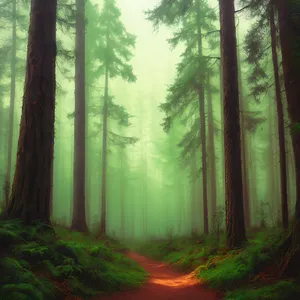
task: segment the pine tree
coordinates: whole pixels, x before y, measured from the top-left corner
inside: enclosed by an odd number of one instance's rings
[[[100,230],[99,234],[102,236],[106,235],[107,231],[106,216],[106,207],[107,197],[106,193],[107,177],[107,156],[108,136],[111,135],[110,139],[114,139],[118,145],[137,142],[135,138],[124,138],[108,130],[108,116],[114,117],[117,111],[124,112],[124,116],[126,116],[125,110],[120,109],[121,107],[114,104],[113,99],[109,94],[109,79],[111,78],[120,77],[129,82],[134,82],[136,79],[132,71],[132,67],[127,62],[131,59],[132,55],[131,49],[135,46],[135,37],[127,32],[120,20],[121,13],[120,12],[116,5],[115,0],[105,0],[101,14],[99,18],[99,34],[102,35],[102,41],[99,45],[98,53],[100,62],[101,64],[98,70],[100,73],[104,73],[105,79],[105,91],[103,101],[102,149],[102,167],[101,200],[101,215]],[[126,120],[122,117],[120,122],[125,121],[126,126]]]
[[[257,20],[246,36],[246,50],[248,63],[253,66],[252,71],[249,77],[249,81],[252,91],[252,95],[259,101],[260,96],[265,94],[270,87],[269,78],[264,62],[268,56],[272,57],[273,69],[273,74],[272,79],[274,80],[275,88],[275,103],[277,114],[278,148],[279,146],[280,182],[281,206],[281,221],[284,229],[288,229],[288,208],[287,185],[286,145],[285,138],[285,133],[284,114],[283,103],[279,73],[280,72],[278,60],[277,47],[277,39],[275,14],[273,1],[267,0],[258,2],[251,0],[245,2],[252,16],[259,16],[258,20]],[[270,46],[270,51],[265,50]]]
[[[166,103],[160,106],[167,114],[164,124],[166,131],[170,127],[173,119],[184,114],[186,123],[195,116],[195,111],[198,111],[198,117],[194,118],[194,121],[190,131],[185,135],[179,145],[184,148],[184,156],[192,149],[193,139],[197,138],[196,146],[201,146],[201,163],[203,194],[204,233],[208,234],[208,219],[207,174],[206,131],[205,108],[205,88],[207,73],[210,68],[211,59],[217,59],[214,57],[207,56],[203,54],[203,34],[208,35],[216,30],[211,24],[216,18],[214,11],[209,7],[205,1],[196,0],[190,3],[189,7],[183,8],[180,3],[174,3],[167,5],[163,0],[159,7],[148,13],[148,19],[157,25],[161,22],[169,25],[177,23],[176,14],[171,17],[175,7],[181,20],[181,25],[170,42],[173,47],[177,46],[179,42],[184,42],[186,47],[185,51],[182,55],[182,60],[177,69],[177,77],[175,82],[169,89],[169,97]],[[209,39],[211,50],[216,47]]]
[[[86,114],[85,110],[86,106],[85,97],[85,0],[76,0],[76,36],[75,55],[76,59],[75,64],[75,103],[74,138],[74,172],[73,195],[74,199],[73,206],[73,215],[71,228],[76,231],[83,232],[87,232],[88,230],[86,220],[85,193],[86,173],[85,166],[86,162],[85,151],[86,146],[85,142],[86,138],[86,119],[85,121]]]
[[[11,185],[12,151],[13,143],[14,115],[15,113],[15,104],[16,84],[17,78],[20,74],[20,66],[26,65],[23,59],[17,57],[17,46],[22,47],[26,47],[23,44],[24,40],[20,37],[24,32],[24,26],[26,22],[26,18],[23,13],[26,7],[24,7],[24,3],[15,0],[3,3],[1,10],[0,18],[7,24],[11,24],[11,33],[8,40],[6,42],[7,46],[7,60],[9,61],[10,81],[10,86],[9,91],[10,97],[9,112],[8,123],[7,146],[7,150],[6,169],[4,183],[3,187],[4,191],[5,206],[9,205],[8,204],[9,196]],[[6,60],[3,64],[9,64]],[[17,36],[17,27],[19,33]]]

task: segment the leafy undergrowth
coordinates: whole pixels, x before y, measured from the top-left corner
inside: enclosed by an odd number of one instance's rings
[[[72,299],[88,299],[95,295],[107,292],[137,287],[142,284],[147,275],[137,264],[124,255],[125,248],[116,241],[109,239],[98,241],[87,236],[57,228],[56,233],[48,226],[38,223],[33,226],[25,226],[18,220],[0,222],[0,299],[21,300],[47,300]]]
[[[294,279],[280,279],[278,271],[278,250],[283,238],[284,237],[273,232],[259,232],[250,239],[243,249],[227,251],[222,241],[217,248],[215,241],[211,238],[174,238],[166,240],[158,240],[139,246],[136,250],[154,259],[159,259],[164,261],[183,271],[190,271],[195,270],[201,280],[211,287],[224,292],[224,299],[231,300],[254,300],[258,299],[265,300],[269,299],[276,300],[293,300],[300,299],[300,284]]]

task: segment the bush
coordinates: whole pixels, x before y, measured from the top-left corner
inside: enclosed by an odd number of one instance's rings
[[[61,237],[68,240],[63,240],[55,235],[52,229],[45,225],[37,223],[33,226],[23,226],[22,222],[15,220],[11,221],[0,222],[0,237],[1,245],[5,245],[0,250],[0,299],[23,300],[65,299],[66,293],[86,297],[92,296],[102,292],[117,290],[139,286],[146,279],[146,273],[134,262],[124,256],[124,248],[119,243],[112,240],[97,241],[88,236],[84,236],[78,233],[72,233],[66,230],[58,229],[58,236],[61,232]],[[69,289],[65,290],[57,287],[58,282],[67,282]]]

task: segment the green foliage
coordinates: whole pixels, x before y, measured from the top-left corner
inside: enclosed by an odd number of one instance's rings
[[[246,289],[240,289],[236,291],[228,293],[224,300],[253,300],[257,299],[262,300],[281,300],[300,299],[300,289],[298,285],[291,281],[279,281],[278,283],[267,286],[260,287],[256,288]]]
[[[196,270],[199,277],[207,283],[210,287],[228,292],[224,298],[228,300],[285,299],[298,299],[299,295],[299,287],[294,282],[284,281],[280,281],[275,284],[263,286],[261,282],[255,280],[270,264],[274,264],[283,235],[266,232],[260,232],[254,236],[242,250],[227,251],[224,247],[217,248],[214,238],[208,238],[204,239],[200,237],[188,238],[173,238],[153,241],[150,244],[138,245],[137,250],[155,259],[160,259],[183,271],[189,271]]]
[[[60,229],[57,230],[58,236],[48,226],[38,223],[33,226],[25,227],[18,221],[3,222],[3,220],[0,224],[0,239],[3,246],[0,250],[0,299],[26,299],[30,300],[59,299],[66,292],[57,290],[54,282],[66,282],[71,289],[68,293],[85,297],[95,295],[102,292],[138,286],[145,280],[146,274],[136,263],[124,256],[124,247],[112,240],[96,241],[90,237]]]
[[[219,59],[218,55],[210,56],[203,53],[203,44],[207,43],[211,52],[219,48],[219,31],[215,29],[214,23],[217,19],[216,12],[208,5],[207,1],[199,0],[195,1],[161,1],[160,5],[153,10],[147,12],[148,18],[156,27],[161,23],[168,25],[176,25],[177,31],[175,31],[172,38],[168,40],[172,48],[184,43],[185,49],[181,56],[181,62],[177,64],[177,72],[175,80],[169,87],[166,102],[160,105],[160,108],[166,115],[162,124],[164,131],[169,132],[174,123],[175,119],[180,119],[182,124],[187,128],[187,133],[183,136],[178,145],[181,149],[181,157],[186,165],[191,156],[190,154],[198,148],[202,142],[200,136],[199,105],[199,101],[203,102],[204,98],[201,92],[202,89],[207,87],[208,78],[215,72],[215,61]],[[202,118],[205,112],[200,112]]]
[[[195,269],[201,264],[205,262],[205,261],[214,249],[212,239],[207,239],[205,244],[200,236],[199,238],[174,238],[166,240],[162,240],[152,241],[151,244],[140,245],[138,248],[138,251],[154,259],[163,260],[173,265],[180,270],[186,271],[190,271]]]
[[[208,282],[209,285],[215,288],[228,289],[232,289],[263,271],[264,269],[271,261],[274,257],[276,251],[280,240],[277,235],[266,236],[265,234],[260,234],[253,240],[241,251],[231,251],[223,255],[218,255],[209,259],[206,264],[200,267],[199,275]]]

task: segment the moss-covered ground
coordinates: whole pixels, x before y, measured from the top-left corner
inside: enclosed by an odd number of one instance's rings
[[[97,240],[90,236],[86,236],[60,228],[53,229],[45,225],[37,223],[29,227],[24,225],[18,220],[0,222],[0,300],[43,300],[76,299],[90,299],[94,296],[102,293],[138,287],[145,281],[147,275],[143,269],[135,262],[126,257],[126,248],[112,239]]]
[[[244,248],[239,250],[227,250],[221,240],[217,245],[215,240],[211,238],[196,237],[192,238],[170,238],[166,240],[152,240],[151,243],[135,246],[137,251],[154,259],[160,259],[183,271],[191,271],[195,270],[202,282],[213,288],[217,289],[222,292],[226,300],[300,300],[300,283],[298,278],[281,278],[279,270],[281,256],[278,250],[283,239],[283,236],[273,232],[267,231],[254,234],[248,241]]]

